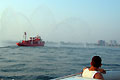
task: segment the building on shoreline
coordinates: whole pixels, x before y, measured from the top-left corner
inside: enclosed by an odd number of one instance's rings
[[[105,46],[106,44],[105,40],[98,40],[98,45],[101,46]]]

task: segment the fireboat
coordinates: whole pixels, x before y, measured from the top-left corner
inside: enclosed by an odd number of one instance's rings
[[[28,40],[26,40],[27,34],[28,33],[24,32],[24,36],[25,40],[22,40],[22,42],[15,43],[19,46],[34,46],[32,47],[37,46],[44,46],[45,42],[46,41],[42,41],[41,37],[38,35],[35,37],[30,37],[30,39]]]

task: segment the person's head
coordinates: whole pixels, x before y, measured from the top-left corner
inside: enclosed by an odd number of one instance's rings
[[[102,64],[101,63],[102,61],[100,57],[98,56],[93,56],[91,63],[91,65],[97,68],[101,67]]]

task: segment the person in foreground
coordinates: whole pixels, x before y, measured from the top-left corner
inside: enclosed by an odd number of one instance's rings
[[[105,74],[106,74],[106,71],[104,69],[100,68],[102,64],[101,63],[102,61],[100,57],[98,56],[94,56],[92,59],[91,63],[91,67],[87,68],[89,67],[85,67],[83,70],[82,77],[91,78],[104,80],[102,73]]]

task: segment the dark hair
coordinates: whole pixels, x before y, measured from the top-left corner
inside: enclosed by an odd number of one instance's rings
[[[101,65],[102,60],[101,59],[99,56],[95,56],[93,57],[91,62],[92,66],[99,68]]]

